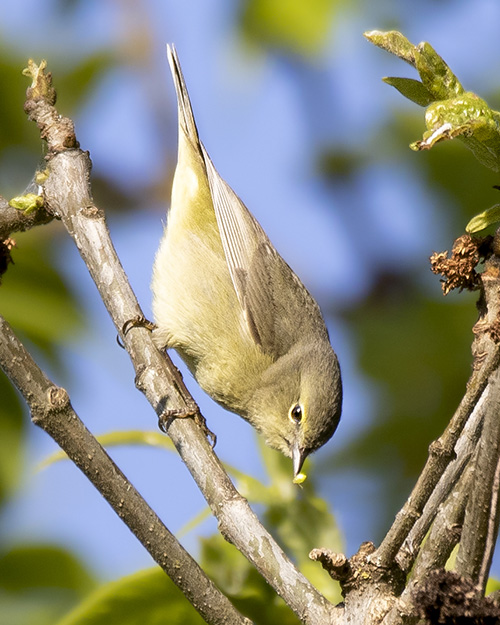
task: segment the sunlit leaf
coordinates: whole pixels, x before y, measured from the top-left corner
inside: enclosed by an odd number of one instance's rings
[[[23,434],[23,412],[20,399],[7,379],[0,371],[0,395],[1,399],[0,405],[0,505],[18,484],[21,477],[21,464],[23,456],[22,442]]]
[[[49,231],[38,230],[15,235],[16,246],[12,251],[13,263],[3,277],[0,295],[0,312],[14,328],[15,332],[23,334],[45,351],[46,355],[55,358],[55,347],[82,329],[83,321],[83,314],[72,293],[51,261],[52,238]]]
[[[432,148],[438,142],[459,138],[481,163],[496,172],[500,171],[500,113],[491,109],[484,100],[474,93],[465,91],[455,75],[429,43],[423,42],[414,46],[396,30],[387,32],[373,31],[364,35],[376,45],[383,48],[415,66],[419,74],[424,91],[406,79],[385,79],[388,83],[398,88],[400,92],[411,100],[421,104],[427,99],[428,107],[425,116],[427,130],[421,140],[412,143],[410,147],[416,150],[426,150]]]
[[[373,44],[391,53],[412,65],[415,66],[415,46],[401,33],[397,31],[385,31],[373,30],[364,32],[364,37]]]
[[[117,430],[105,434],[97,435],[96,438],[101,445],[106,448],[120,446],[148,446],[157,447],[171,451],[176,450],[170,438],[164,434],[155,431],[129,430],[125,431]],[[68,459],[66,453],[62,451],[56,451],[48,457],[39,465],[38,470],[41,470],[56,462]]]
[[[0,553],[0,625],[52,625],[94,587],[95,582],[91,575],[79,560],[71,553],[60,547],[45,545],[18,545]]]
[[[191,625],[201,624],[205,622],[179,590],[161,569],[153,568],[130,575],[102,586],[89,596],[75,609],[55,625],[108,625],[112,622],[122,625],[155,624],[183,625],[187,623]]]
[[[13,198],[9,201],[9,205],[12,207],[25,212],[28,213],[32,212],[43,206],[43,197],[32,193],[28,193],[21,196],[17,196]]]
[[[414,48],[415,66],[419,74],[423,84],[433,96],[435,100],[442,100],[452,98],[463,94],[463,88],[457,78],[446,63],[428,42],[422,42]]]
[[[421,106],[428,106],[434,99],[432,95],[420,81],[408,78],[386,77],[382,80],[387,84],[397,89],[403,96]]]
[[[274,625],[278,623],[282,625],[299,625],[299,621],[291,610],[259,574],[243,555],[236,548],[225,541],[218,533],[210,538],[202,538],[201,543],[201,565],[218,586],[228,597],[237,609],[260,625]]]
[[[466,227],[466,231],[470,233],[475,233],[485,229],[491,225],[495,224],[500,222],[500,204],[495,204],[495,205],[471,219]]]
[[[300,54],[311,55],[317,54],[326,42],[331,26],[337,0],[311,0],[307,3],[300,0],[245,0],[241,17],[243,31],[248,38],[286,51]]]
[[[49,545],[19,545],[0,553],[0,587],[13,592],[20,592],[26,589],[56,587],[73,591],[78,595],[82,595],[88,592],[93,586],[95,582],[89,572],[73,554],[63,548]]]

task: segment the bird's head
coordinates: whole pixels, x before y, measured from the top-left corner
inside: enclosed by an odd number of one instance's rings
[[[249,403],[248,419],[264,436],[268,445],[280,451],[285,455],[292,458],[294,477],[298,477],[305,458],[328,441],[335,431],[340,419],[342,396],[340,370],[337,358],[330,345],[325,340],[317,343],[307,344],[298,343],[294,348],[271,365],[263,375],[259,386],[255,391]]]

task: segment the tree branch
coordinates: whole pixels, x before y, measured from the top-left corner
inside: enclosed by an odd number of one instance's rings
[[[466,393],[453,417],[441,437],[432,443],[429,448],[429,457],[422,471],[412,492],[377,550],[371,557],[380,566],[390,566],[414,525],[420,517],[425,506],[448,465],[455,458],[455,446],[462,431],[469,417],[473,411],[487,385],[490,376],[500,363],[500,345],[491,343],[489,350],[484,354],[479,368],[474,370],[468,383]]]
[[[5,239],[15,232],[19,232],[28,230],[36,226],[48,223],[55,218],[42,208],[28,213],[10,206],[6,199],[0,196],[0,241]]]
[[[484,585],[491,562],[492,548],[498,529],[498,506],[492,507],[492,499],[496,501],[498,494],[492,490],[496,482],[500,452],[500,421],[498,417],[500,402],[500,374],[497,369],[490,377],[488,400],[486,404],[485,421],[477,458],[475,481],[467,507],[461,544],[457,560],[457,569],[459,573],[470,576],[473,582]],[[494,253],[487,261],[481,277],[483,288],[479,304],[480,318],[476,325],[476,336],[474,347],[476,358],[481,358],[497,349],[500,341],[500,258]],[[499,248],[500,231],[496,232],[491,248],[496,252]]]
[[[0,317],[0,366],[22,394],[30,409],[33,422],[49,434],[93,484],[118,515],[127,525],[154,559],[180,589],[204,619],[213,624],[249,625],[251,621],[240,614],[169,531],[85,426],[71,406],[68,394],[63,388],[55,386],[42,372],[19,341],[6,321]]]
[[[384,625],[407,625],[418,622],[418,607],[416,603],[416,593],[431,571],[444,567],[454,547],[460,539],[460,532],[473,474],[470,464],[468,469],[463,476],[458,487],[449,495],[447,499],[440,507],[428,536],[421,550],[410,579],[403,592],[391,610],[383,621]]]
[[[485,592],[498,535],[499,523],[499,504],[500,482],[500,455],[493,475],[492,487],[490,511],[489,515],[483,556],[478,576],[478,587],[483,595]]]
[[[133,328],[124,336],[122,330],[126,322],[142,314],[110,239],[103,213],[93,203],[90,187],[90,160],[87,153],[79,150],[71,121],[58,114],[53,105],[51,78],[32,63],[29,71],[34,83],[27,93],[26,109],[30,118],[38,124],[42,137],[48,142],[48,178],[43,186],[45,205],[50,212],[60,218],[75,242],[83,258],[131,358],[136,372],[136,385],[145,395],[159,416],[169,409],[184,415],[199,411],[186,388],[179,373],[166,354],[161,353],[154,344],[149,331],[141,327]],[[341,610],[333,607],[308,581],[295,567],[261,524],[245,500],[235,489],[199,426],[191,419],[176,418],[170,422],[167,432],[218,520],[221,533],[245,555],[303,622],[313,625],[340,622]]]
[[[500,458],[500,370],[492,374],[492,383],[489,394],[483,432],[478,449],[473,486],[466,510],[461,542],[457,560],[457,572],[469,578],[478,585],[481,595],[484,591],[498,531],[498,470]]]
[[[486,399],[488,395],[488,386],[481,396],[455,447],[456,457],[447,467],[428,500],[421,515],[409,533],[396,557],[397,562],[403,571],[407,572],[411,569],[418,554],[423,541],[436,516],[440,507],[454,487],[468,464],[475,449],[480,436],[483,422]]]

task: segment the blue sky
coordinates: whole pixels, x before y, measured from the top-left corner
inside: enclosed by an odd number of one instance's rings
[[[361,298],[370,286],[372,264],[395,262],[388,254],[389,245],[398,262],[413,268],[433,248],[447,247],[450,239],[434,198],[428,197],[406,165],[372,158],[360,177],[355,190],[340,186],[335,198],[314,170],[314,150],[333,141],[366,151],[380,122],[404,104],[401,97],[380,82],[383,75],[414,75],[408,67],[369,45],[362,36],[363,31],[390,26],[397,17],[400,28],[411,41],[429,40],[459,75],[466,87],[482,93],[497,87],[500,64],[498,37],[500,5],[493,1],[464,2],[366,3],[338,13],[325,49],[312,68],[292,65],[283,58],[244,46],[235,32],[238,3],[222,0],[118,2],[82,2],[72,19],[56,17],[51,8],[58,3],[21,0],[4,8],[0,30],[2,37],[28,57],[56,59],[59,67],[94,50],[109,49],[123,61],[104,78],[75,117],[77,134],[83,148],[90,150],[95,171],[134,193],[162,176],[167,154],[176,157],[175,100],[165,55],[165,43],[175,42],[188,84],[200,133],[219,171],[262,223],[275,245],[323,306],[340,308]],[[36,464],[55,448],[46,435],[32,428],[25,487],[1,521],[2,533],[14,539],[52,539],[74,547],[106,578],[126,573],[151,562],[141,546],[73,466],[63,462],[36,473]],[[93,331],[63,347],[72,404],[94,434],[119,429],[156,428],[156,416],[133,385],[133,371],[125,352],[116,347],[114,329],[70,240],[57,252],[68,280],[74,285]],[[110,453],[174,533],[202,509],[205,503],[177,455],[157,450],[115,449]],[[154,255],[160,238],[168,201],[146,199],[129,218],[110,216],[110,232],[137,296],[146,314],[151,317],[149,283]],[[329,445],[340,447],[370,420],[371,405],[378,401],[378,393],[357,369],[353,355],[356,338],[334,314],[326,320],[342,365],[345,388],[344,412],[339,432]],[[339,520],[350,555],[362,541],[372,539],[371,506],[378,496],[378,485],[355,473],[320,486]],[[222,459],[258,477],[264,477],[253,431],[246,423],[216,406],[187,375],[186,380],[218,438],[217,451]],[[134,36],[145,28],[152,34],[142,64],[130,65],[127,49],[137,62]],[[486,53],[498,59],[488,71],[478,75],[476,59]],[[182,541],[196,553],[198,533],[192,531]],[[353,253],[361,235],[366,237],[366,258]],[[198,529],[203,533],[216,531],[212,519]],[[310,98],[309,93],[318,93],[318,83],[322,98]]]

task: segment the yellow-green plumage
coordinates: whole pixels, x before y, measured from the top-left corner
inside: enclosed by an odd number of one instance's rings
[[[175,49],[168,47],[168,56],[177,94],[179,109],[179,152],[166,228],[155,261],[152,284],[154,317],[157,327],[154,334],[158,346],[177,349],[202,388],[223,406],[250,421],[265,437],[267,443],[293,458],[296,475],[306,455],[329,440],[340,418],[341,394],[340,371],[319,308],[302,284],[276,251],[258,223],[228,185],[219,176],[199,139],[188,95]]]

